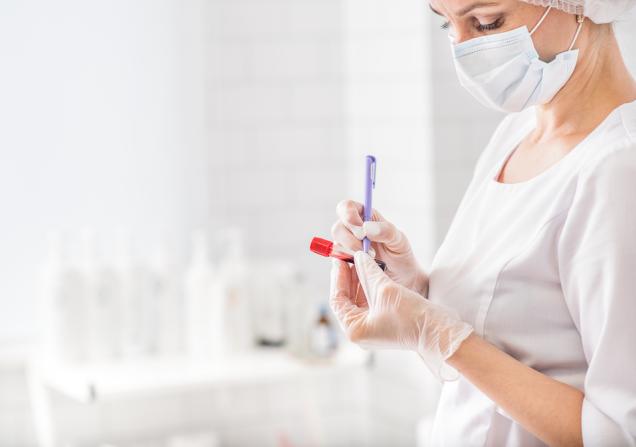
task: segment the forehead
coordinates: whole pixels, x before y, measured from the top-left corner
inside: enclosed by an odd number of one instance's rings
[[[474,8],[497,7],[504,3],[509,3],[512,1],[519,1],[517,0],[429,0],[429,4],[432,10],[443,14],[462,15],[468,11],[472,10]]]

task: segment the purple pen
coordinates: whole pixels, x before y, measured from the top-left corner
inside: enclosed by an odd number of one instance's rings
[[[364,203],[363,218],[364,222],[372,220],[372,192],[375,187],[376,171],[376,158],[371,155],[366,155],[365,172],[365,194]],[[369,239],[365,237],[363,240],[363,251],[368,253],[371,243]]]

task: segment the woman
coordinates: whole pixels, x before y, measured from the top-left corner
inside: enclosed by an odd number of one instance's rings
[[[431,9],[446,19],[459,82],[484,104],[508,112],[477,163],[473,178],[428,274],[418,267],[406,237],[376,211],[371,222],[361,222],[362,205],[348,200],[337,205],[338,219],[332,230],[335,241],[360,251],[360,240],[366,236],[373,242],[375,256],[388,264],[386,275],[363,251],[355,255],[355,269],[336,259],[332,272],[331,307],[351,340],[364,346],[395,347],[416,351],[444,382],[430,445],[465,446],[559,445],[622,446],[636,444],[636,84],[624,64],[610,23],[626,14],[635,1],[565,0],[431,0]]]

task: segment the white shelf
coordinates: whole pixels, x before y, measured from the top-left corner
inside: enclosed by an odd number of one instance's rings
[[[267,382],[302,375],[309,375],[364,367],[368,363],[369,353],[353,345],[343,346],[333,358],[321,360],[309,360],[301,359],[281,350],[260,349],[252,353],[226,360],[221,363],[193,363],[191,359],[184,358],[147,360],[128,363],[105,365],[50,367],[44,368],[42,376],[45,385],[68,397],[84,403],[143,394],[150,394],[183,389],[241,383]]]

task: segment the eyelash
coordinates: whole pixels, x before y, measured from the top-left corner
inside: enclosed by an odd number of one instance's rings
[[[496,21],[489,24],[480,24],[480,23],[476,25],[477,30],[481,32],[486,31],[493,30],[498,28],[501,26],[503,22],[501,18],[498,18]],[[450,23],[451,22],[447,21],[441,25],[441,29],[446,30],[450,27]]]
[[[491,23],[482,25],[483,24],[479,24],[475,27],[480,31],[484,31],[493,30],[499,28],[502,24],[502,20],[503,19],[499,18],[498,19]]]

